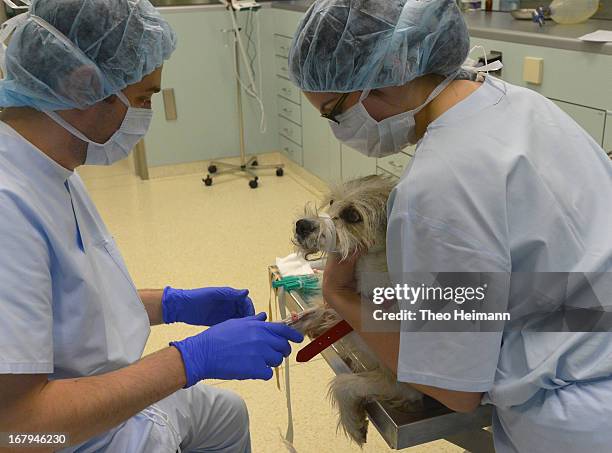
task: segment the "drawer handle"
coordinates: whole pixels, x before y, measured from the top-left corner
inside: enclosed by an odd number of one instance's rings
[[[283,149],[287,152],[291,152],[291,150],[287,147],[286,147]]]
[[[282,88],[282,91],[289,94],[290,92],[291,94],[291,89],[286,88]]]
[[[282,67],[281,70],[283,72],[288,72],[288,68],[284,67]]]
[[[289,135],[293,135],[292,131],[289,129],[285,128],[283,129],[285,133]]]
[[[292,110],[291,109],[283,108],[283,111],[288,114],[292,114]]]

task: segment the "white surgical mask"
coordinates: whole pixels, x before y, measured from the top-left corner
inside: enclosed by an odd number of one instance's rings
[[[443,91],[454,79],[455,74],[448,77],[439,85],[435,88],[422,105],[415,109],[390,117],[379,122],[372,118],[363,104],[363,100],[368,96],[369,90],[363,93],[358,104],[337,117],[339,124],[330,121],[332,130],[337,139],[348,146],[370,157],[382,157],[400,152],[408,146],[417,143],[416,125],[415,116]]]
[[[85,165],[110,165],[129,156],[130,153],[135,146],[146,134],[149,128],[153,115],[153,111],[149,109],[131,107],[128,98],[120,91],[117,96],[128,108],[120,127],[111,137],[106,143],[101,144],[91,140],[55,112],[46,112],[44,113],[73,135],[88,144]]]

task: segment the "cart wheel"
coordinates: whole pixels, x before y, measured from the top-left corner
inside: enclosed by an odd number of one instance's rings
[[[249,185],[252,189],[256,189],[258,187],[258,183],[257,179],[256,179],[249,181]]]
[[[212,186],[213,182],[212,178],[208,175],[207,178],[201,180],[205,183],[206,186]]]
[[[276,170],[276,174],[278,177],[282,177],[284,175],[284,171],[283,168],[277,168]]]
[[[258,162],[259,161],[255,160],[250,164],[253,166],[258,166]]]
[[[210,165],[208,168],[209,173],[213,174],[217,172],[217,167],[214,165]]]

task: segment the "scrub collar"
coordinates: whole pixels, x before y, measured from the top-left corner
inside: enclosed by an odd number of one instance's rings
[[[22,169],[26,171],[38,171],[46,175],[59,182],[63,183],[75,172],[65,168],[51,158],[41,150],[27,140],[5,122],[0,121],[0,134],[18,142],[20,149],[16,150],[9,145],[7,152],[13,154],[12,159],[22,164]]]

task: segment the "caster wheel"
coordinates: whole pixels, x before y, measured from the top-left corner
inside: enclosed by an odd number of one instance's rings
[[[210,165],[208,168],[209,173],[213,174],[217,172],[217,167],[214,165]]]
[[[284,175],[284,171],[283,168],[277,168],[276,170],[276,174],[278,177],[282,177]]]
[[[258,166],[258,162],[259,161],[255,160],[250,164],[253,166]]]
[[[252,189],[256,189],[258,186],[258,181],[256,180],[251,180],[250,182],[249,180],[249,185]]]
[[[208,177],[202,180],[205,184],[207,186],[212,186],[213,182],[212,178],[210,176],[206,176]]]

